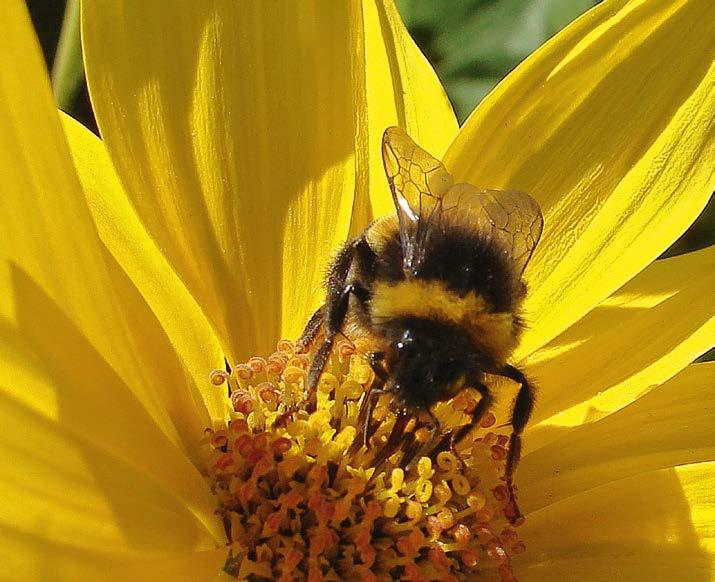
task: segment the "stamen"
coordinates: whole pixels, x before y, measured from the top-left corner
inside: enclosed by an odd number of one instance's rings
[[[221,386],[225,382],[226,382],[229,376],[228,373],[222,370],[215,370],[211,372],[209,378],[211,383],[216,386]]]
[[[466,391],[433,409],[446,436],[433,437],[433,423],[396,414],[389,395],[381,395],[370,419],[359,416],[375,374],[362,356],[367,350],[348,341],[338,343],[318,384],[314,413],[302,411],[310,360],[306,354],[296,352],[293,343],[281,340],[275,353],[234,366],[230,373],[214,370],[209,379],[215,387],[230,382],[232,415],[225,430],[207,430],[204,441],[213,452],[209,476],[229,542],[225,572],[242,580],[335,580],[359,578],[367,580],[474,580],[487,575],[514,581],[511,556],[523,553],[527,548],[507,519],[519,514],[504,477],[509,435],[494,432],[498,419],[489,412],[470,436],[453,449],[447,436],[454,427],[467,423],[479,400]],[[368,422],[369,447],[354,445],[362,444],[364,420]]]

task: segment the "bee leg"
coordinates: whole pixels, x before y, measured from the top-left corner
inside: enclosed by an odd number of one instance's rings
[[[429,440],[425,444],[424,449],[426,450],[431,445],[432,445],[442,431],[442,427],[441,423],[431,409],[427,409],[427,414],[433,426]]]
[[[314,318],[319,317],[325,337],[324,341],[315,354],[308,375],[306,399],[308,403],[308,408],[315,408],[315,393],[318,381],[330,354],[336,337],[341,332],[348,311],[350,295],[355,295],[357,299],[363,303],[369,299],[369,292],[362,286],[357,283],[353,284],[346,284],[350,270],[354,262],[358,263],[359,267],[363,269],[371,269],[374,263],[375,255],[364,237],[360,237],[343,247],[332,266],[328,279],[328,297],[321,316],[313,315]]]
[[[368,356],[369,363],[377,378],[381,380],[383,384],[387,382],[389,375],[384,363],[385,354],[382,352],[371,352]]]
[[[534,390],[522,372],[510,365],[506,365],[499,373],[504,376],[513,380],[520,384],[519,391],[514,402],[511,422],[512,428],[512,434],[510,438],[505,474],[510,500],[510,514],[506,517],[513,523],[523,519],[515,500],[512,476],[520,458],[521,448],[521,435],[533,410],[534,400]]]
[[[405,437],[404,431],[408,424],[412,416],[404,410],[397,414],[393,428],[385,444],[380,449],[374,458],[371,464],[377,470],[382,463],[393,454],[394,454]]]
[[[335,338],[340,332],[348,310],[350,295],[356,292],[355,286],[349,283],[342,291],[331,310],[325,313],[323,325],[325,333],[325,339],[315,354],[308,375],[306,400],[309,401],[309,407],[315,408],[315,394],[318,382],[332,350]]]
[[[372,415],[375,405],[379,396],[387,392],[385,389],[371,387],[367,393],[360,409],[357,421],[357,427],[362,429],[362,439],[356,439],[348,450],[349,454],[354,454],[364,445],[367,449],[369,440]]]
[[[313,314],[308,321],[301,336],[297,341],[295,346],[295,350],[298,354],[307,351],[309,345],[313,343],[319,332],[323,324],[325,308],[323,304]]]
[[[442,432],[442,424],[436,416],[430,409],[426,409],[425,411],[428,416],[433,427],[428,440],[409,456],[405,455],[399,464],[406,470],[410,470],[421,456],[424,456],[418,453],[422,452],[426,455],[432,456],[433,452],[439,449],[439,443],[435,448],[433,446]]]
[[[484,385],[477,381],[473,381],[468,384],[480,393],[481,398],[471,415],[470,422],[458,428],[451,436],[450,448],[454,453],[456,447],[481,420],[484,415],[491,406],[493,402],[493,398],[488,388]]]
[[[389,391],[382,388],[388,380],[388,374],[383,362],[384,356],[383,352],[373,352],[368,355],[369,363],[375,374],[377,382],[373,383],[368,390],[362,405],[360,409],[357,421],[357,426],[362,428],[362,442],[357,440],[352,444],[350,450],[353,453],[358,451],[361,445],[368,447],[369,435],[373,411],[378,397]]]

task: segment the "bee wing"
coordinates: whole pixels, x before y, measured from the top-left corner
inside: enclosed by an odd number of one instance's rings
[[[542,233],[543,225],[543,217],[538,203],[529,195],[521,191],[485,189],[480,190],[469,184],[461,183],[453,186],[442,197],[442,213],[459,212],[460,222],[465,221],[479,231],[498,243],[504,252],[508,254],[520,273],[524,270],[530,259]]]
[[[414,276],[423,258],[425,242],[429,232],[429,225],[440,211],[442,197],[455,182],[442,163],[417,145],[400,127],[390,127],[383,133],[382,152],[384,166],[399,221],[399,228],[403,257],[403,269],[407,277]]]

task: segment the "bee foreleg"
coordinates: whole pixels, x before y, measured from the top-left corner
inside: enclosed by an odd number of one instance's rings
[[[426,442],[420,445],[418,449],[414,450],[412,455],[405,454],[401,460],[400,465],[407,470],[411,469],[419,459],[418,453],[431,456],[436,452],[440,445],[433,447],[442,433],[442,424],[438,418],[429,407],[423,411],[428,417],[432,425],[432,429]]]
[[[387,382],[389,375],[384,363],[385,354],[382,352],[371,352],[368,356],[369,363],[372,369],[376,376],[383,384]]]
[[[314,341],[318,334],[323,323],[325,307],[323,304],[313,314],[308,321],[301,336],[296,343],[296,352],[302,352],[306,351],[309,345]]]
[[[395,453],[405,437],[405,429],[410,420],[413,416],[405,411],[401,411],[397,413],[393,427],[387,440],[377,453],[370,464],[376,468],[376,474],[380,465],[388,458]]]
[[[380,395],[384,394],[389,391],[379,388],[371,387],[369,391],[366,394],[364,402],[360,409],[357,422],[357,426],[362,429],[362,444],[367,447],[369,440],[372,415],[374,408]],[[359,450],[359,446],[357,445],[360,441],[356,440],[354,444]]]
[[[336,335],[340,332],[348,310],[350,296],[354,291],[354,286],[351,284],[345,286],[340,295],[333,304],[331,309],[326,311],[322,317],[325,336],[324,341],[315,353],[308,375],[306,399],[312,407],[315,403],[313,402],[318,382],[332,350]]]
[[[355,295],[358,300],[364,302],[370,297],[366,289],[357,283],[348,283],[348,276],[355,261],[364,268],[370,265],[374,259],[374,254],[364,237],[359,237],[352,242],[344,246],[332,265],[327,283],[328,291],[328,297],[322,309],[317,311],[309,321],[299,343],[311,335],[316,337],[322,326],[325,338],[323,343],[315,353],[308,375],[306,390],[306,398],[310,408],[314,407],[315,393],[320,376],[330,355],[337,334],[341,333],[349,307],[350,295]]]

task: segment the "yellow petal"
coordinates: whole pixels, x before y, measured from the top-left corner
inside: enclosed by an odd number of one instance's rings
[[[533,419],[550,425],[573,426],[598,419],[627,404],[652,387],[663,383],[713,346],[715,335],[715,310],[713,306],[715,283],[715,246],[699,251],[655,262],[586,316],[529,359],[526,370],[539,386],[539,398]]]
[[[102,241],[141,293],[144,300],[161,325],[185,370],[170,366],[168,361],[156,358],[146,364],[154,364],[165,380],[160,398],[171,412],[187,441],[196,441],[207,421],[202,400],[214,419],[224,419],[225,399],[221,391],[209,382],[210,371],[224,366],[221,348],[210,326],[201,310],[139,221],[117,178],[102,142],[87,129],[67,116],[62,116],[63,127],[88,204]],[[176,385],[188,376],[182,389],[178,390]],[[202,389],[200,395],[195,387]]]
[[[112,369],[118,389],[130,389],[168,438],[198,462],[196,442],[210,419],[186,365],[177,356],[173,346],[145,300],[101,242],[91,216],[52,99],[44,66],[23,11],[15,1],[5,7],[12,35],[2,40],[8,51],[8,62],[17,63],[23,74],[6,66],[0,81],[2,102],[8,104],[0,113],[0,156],[4,193],[0,202],[0,225],[5,243],[0,251],[5,266],[0,277],[0,313],[23,341],[32,344],[32,350],[69,378],[82,378],[78,384],[88,389]],[[26,397],[35,400],[35,406],[46,407],[46,403],[29,392]],[[80,338],[77,344],[67,344],[69,336]],[[65,350],[76,350],[74,359],[69,358]],[[214,352],[214,362],[221,363]]]
[[[227,553],[224,548],[207,551],[190,551],[171,553],[97,551],[84,548],[78,549],[66,544],[50,542],[32,535],[23,535],[11,530],[6,531],[0,530],[0,546],[6,551],[0,566],[0,577],[9,580],[18,579],[18,572],[22,572],[21,580],[53,580],[73,582],[79,580],[105,580],[135,582],[154,582],[158,580],[197,582],[216,580],[225,562]]]
[[[523,353],[529,353],[556,336],[647,265],[674,241],[700,212],[713,190],[715,161],[713,118],[715,103],[714,29],[715,4],[709,0],[677,0],[657,2],[627,2],[616,0],[604,2],[563,31],[518,67],[474,112],[447,153],[445,163],[458,179],[483,187],[516,188],[532,194],[542,206],[545,218],[544,234],[526,275],[531,288],[527,309],[530,328],[524,338]]]
[[[52,513],[29,512],[26,501],[45,489],[33,482],[47,483],[49,496],[67,498],[58,492],[76,491],[64,485],[62,467],[65,462],[81,467],[87,481],[100,490],[110,484],[113,464],[122,464],[151,484],[154,500],[158,489],[171,490],[175,504],[201,525],[205,537],[220,537],[212,512],[212,499],[198,471],[186,456],[187,445],[160,396],[169,379],[158,374],[159,365],[179,373],[173,380],[174,390],[183,379],[181,366],[147,306],[99,240],[66,145],[44,67],[24,3],[14,0],[0,4],[0,17],[6,26],[0,42],[0,53],[19,68],[0,67],[0,153],[3,194],[0,198],[0,229],[3,234],[0,279],[0,397],[3,405],[3,468],[13,477],[5,482],[3,510],[13,515],[9,522],[24,521],[31,530],[51,529],[58,523]],[[39,433],[45,427],[50,434],[43,439]],[[123,498],[128,506],[129,488]]]
[[[206,313],[231,359],[270,351],[281,334],[295,336],[322,295],[321,282],[329,253],[343,243],[349,230],[356,189],[363,192],[379,154],[376,130],[368,118],[366,91],[372,91],[375,102],[386,107],[390,123],[411,104],[416,90],[422,90],[425,65],[419,68],[408,96],[402,96],[405,74],[388,84],[393,74],[374,73],[395,50],[405,50],[400,66],[417,58],[416,50],[390,29],[394,8],[384,9],[380,18],[359,3],[242,4],[233,2],[186,2],[167,11],[163,2],[132,1],[120,3],[84,2],[83,34],[88,81],[100,129],[127,192],[143,223]],[[373,146],[374,160],[363,149]]]
[[[517,577],[526,580],[575,580],[584,581],[629,580],[666,581],[679,580],[710,581],[715,562],[715,463],[702,463],[653,471],[611,483],[569,498],[529,515],[525,524],[520,530],[520,537],[527,543],[527,552],[515,560]]]
[[[440,159],[458,131],[457,121],[447,97],[433,69],[409,35],[392,0],[362,3],[361,33],[356,35],[355,60],[357,90],[357,131],[358,181],[351,225],[351,235],[356,235],[374,218],[395,212],[380,155],[382,134],[387,127],[399,125],[424,149]]]
[[[0,417],[4,435],[0,442],[0,531],[12,533],[12,537],[24,540],[23,560],[29,565],[21,571],[28,572],[45,562],[47,546],[65,547],[70,551],[116,551],[169,552],[211,549],[221,544],[223,536],[220,524],[212,514],[215,503],[201,475],[187,462],[182,466],[148,418],[138,416],[122,394],[107,395],[93,420],[78,411],[83,405],[75,401],[72,384],[52,378],[40,363],[37,370],[27,369],[21,372],[35,381],[27,387],[54,388],[60,417],[55,421],[28,406],[6,389],[0,395]],[[135,446],[132,457],[124,456],[107,442],[106,434],[112,431],[124,433],[125,439]],[[10,349],[17,367],[25,355]],[[95,423],[105,426],[90,432]],[[123,418],[118,415],[127,411],[132,413]],[[145,439],[140,445],[133,441]]]
[[[531,512],[556,502],[632,475],[683,464],[715,460],[715,441],[713,437],[712,411],[715,400],[712,380],[715,375],[715,362],[692,365],[666,383],[656,388],[627,407],[598,421],[572,430],[549,427],[552,431],[561,431],[561,435],[545,446],[526,454],[518,470],[518,482],[520,486],[520,499],[526,511]]]

